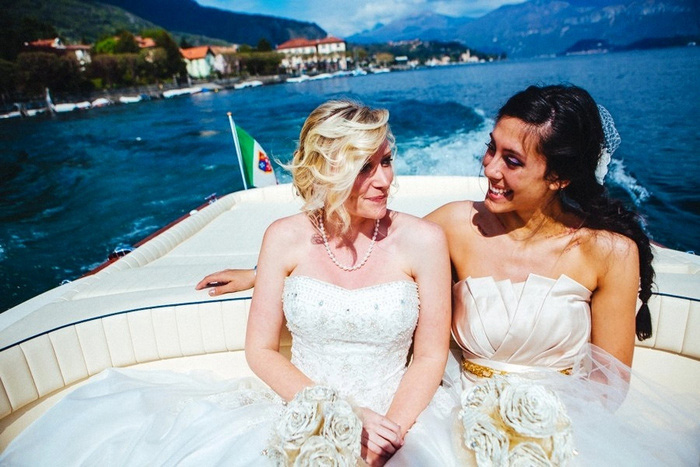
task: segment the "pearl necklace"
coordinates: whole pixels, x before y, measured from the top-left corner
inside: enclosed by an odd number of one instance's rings
[[[347,266],[340,263],[331,250],[325,230],[323,220],[319,218],[319,226],[322,236],[324,246],[328,255],[334,264],[341,269],[348,272],[354,271],[362,267],[367,261],[371,253],[376,242],[380,220],[381,219],[377,219],[375,225],[371,242],[369,248],[361,261],[357,264],[353,266]]]

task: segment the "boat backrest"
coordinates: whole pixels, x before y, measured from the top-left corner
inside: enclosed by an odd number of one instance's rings
[[[240,352],[244,351],[245,325],[250,305],[250,297],[139,309],[69,325],[6,348],[0,352],[0,418],[5,417],[24,406],[111,367],[125,367],[153,361],[221,352]],[[650,301],[655,333],[651,339],[637,344],[641,347],[668,354],[676,362],[686,361],[700,371],[700,341],[689,336],[700,336],[700,304],[696,301],[674,297],[656,296]],[[291,340],[286,328],[280,345],[288,349]],[[687,378],[689,374],[678,374],[677,379]]]

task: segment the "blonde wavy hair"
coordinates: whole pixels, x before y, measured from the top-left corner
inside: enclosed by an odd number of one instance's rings
[[[350,217],[344,205],[351,193],[355,180],[370,157],[378,151],[384,142],[388,141],[392,154],[395,149],[395,141],[388,124],[389,112],[383,109],[372,109],[359,103],[348,100],[334,100],[323,103],[310,113],[301,130],[299,144],[287,169],[291,171],[294,186],[304,201],[302,208],[314,222],[320,215],[341,234],[347,232],[350,224]]]

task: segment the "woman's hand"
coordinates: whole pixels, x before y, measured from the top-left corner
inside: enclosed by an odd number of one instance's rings
[[[255,284],[255,269],[228,269],[205,276],[195,287],[198,290],[210,287],[209,296],[217,296],[222,294],[235,292],[252,288]]]
[[[403,439],[400,426],[389,419],[367,408],[362,407],[360,410],[363,427],[362,432],[362,448],[361,453],[362,457],[370,467],[382,467],[403,444]]]

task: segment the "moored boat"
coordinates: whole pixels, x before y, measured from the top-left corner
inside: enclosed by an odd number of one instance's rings
[[[169,98],[176,97],[184,95],[189,95],[196,94],[202,92],[202,88],[197,86],[193,87],[181,88],[163,91],[162,96],[165,98]]]
[[[115,367],[167,368],[176,371],[208,369],[223,377],[251,375],[243,354],[246,321],[252,291],[213,297],[193,287],[207,273],[226,268],[249,268],[255,264],[265,228],[275,219],[298,212],[301,202],[294,196],[292,187],[287,184],[233,193],[190,213],[187,217],[95,273],[49,291],[0,314],[0,441],[2,449],[29,424],[69,392],[106,368]],[[651,379],[684,392],[700,393],[700,257],[655,246],[655,265],[657,272],[657,291],[650,303],[654,330],[653,338],[636,344],[634,368]],[[412,177],[398,177],[398,188],[390,204],[392,208],[422,216],[444,203],[460,199],[482,199],[486,188],[485,180],[473,177]],[[288,348],[289,336],[283,336],[283,347]]]
[[[259,80],[249,80],[251,81],[246,81],[238,83],[234,85],[234,89],[238,89],[237,90],[251,87],[255,87],[262,86],[263,82]]]

